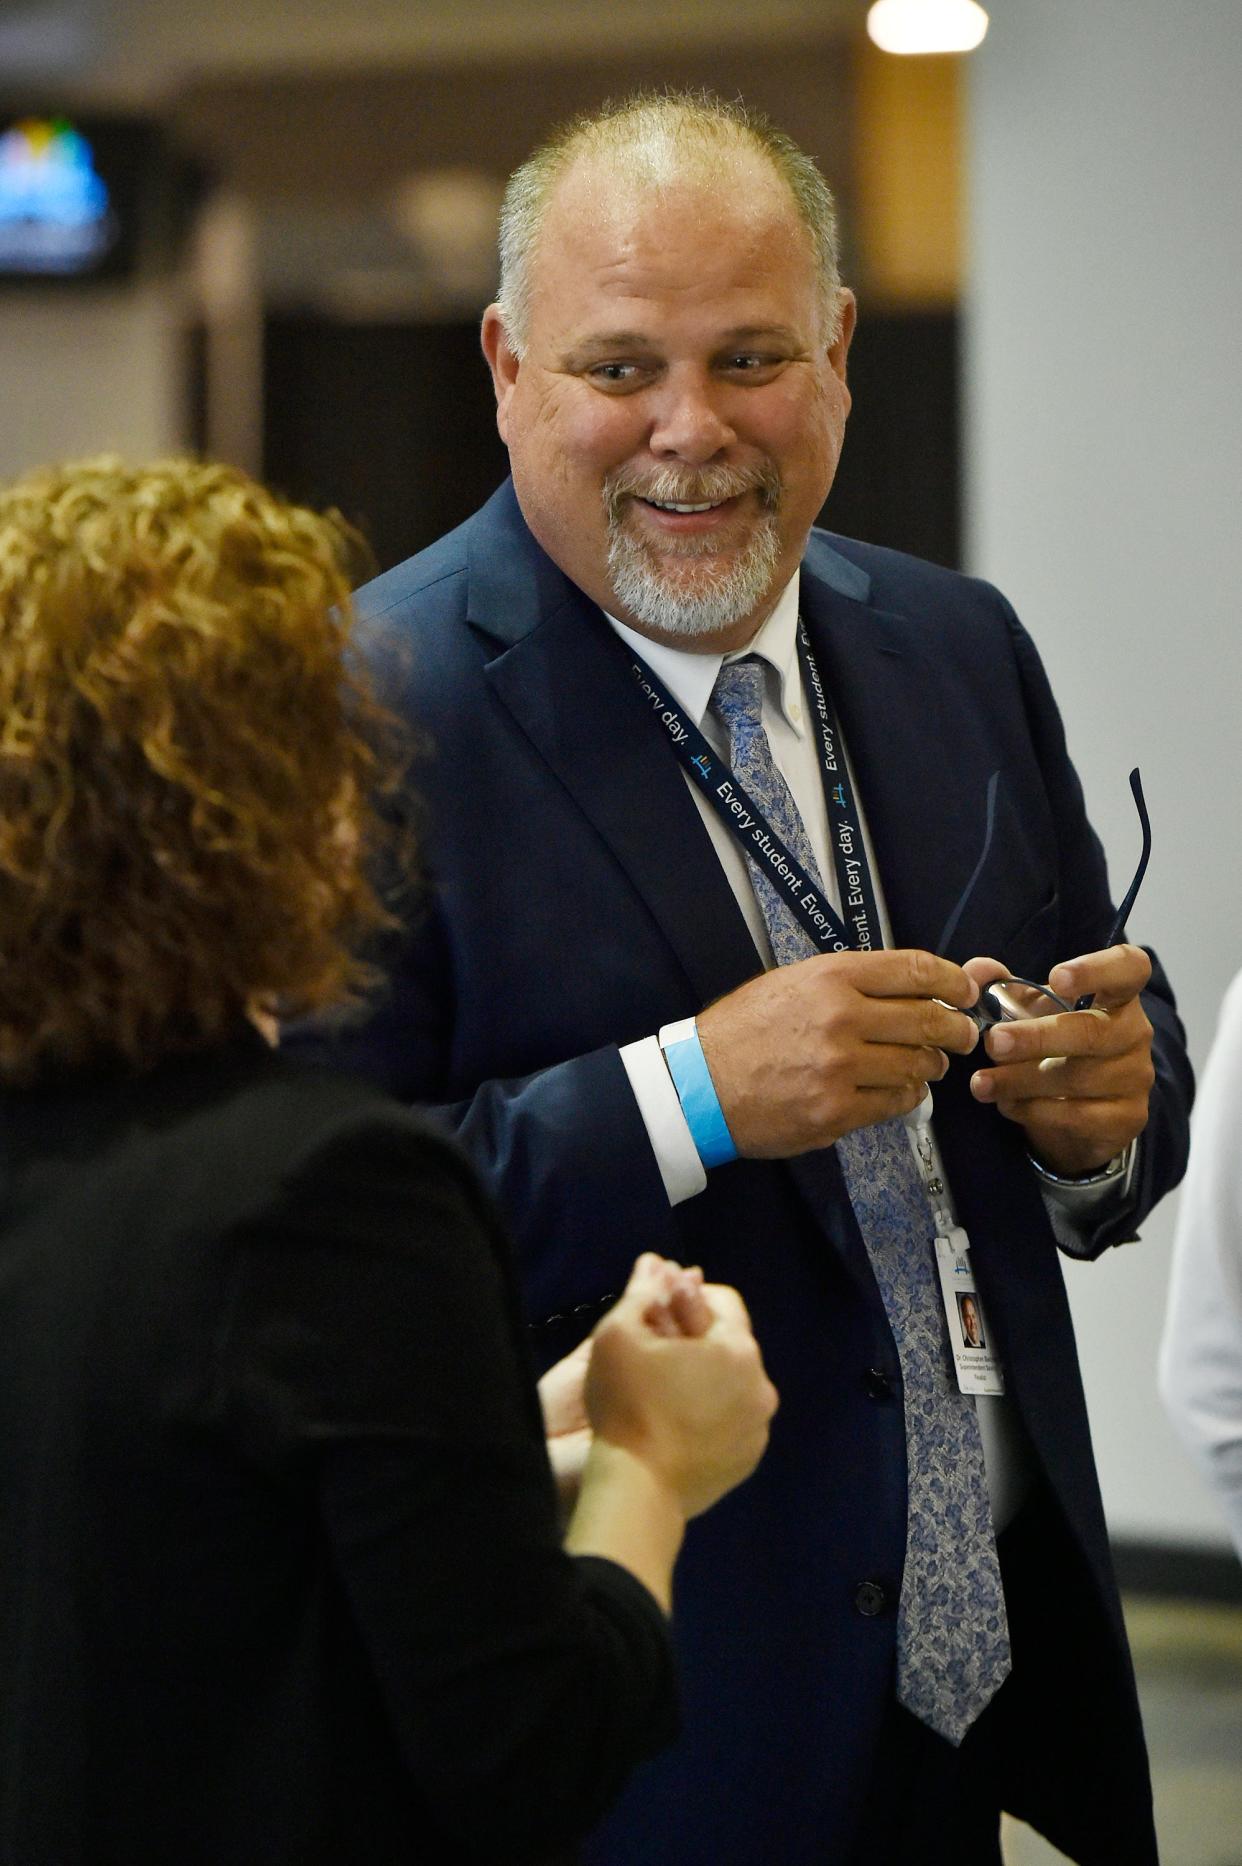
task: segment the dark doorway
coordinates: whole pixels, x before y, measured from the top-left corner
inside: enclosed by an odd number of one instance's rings
[[[952,568],[961,567],[961,471],[959,359],[959,320],[955,313],[868,313],[864,308],[849,356],[849,379],[853,403],[839,473],[820,520],[829,530],[912,553]]]
[[[310,315],[270,315],[265,326],[264,477],[283,494],[318,507],[334,505],[365,532],[382,570],[420,549],[469,516],[493,491],[507,473],[507,456],[496,432],[493,390],[479,347],[477,323],[344,323]]]

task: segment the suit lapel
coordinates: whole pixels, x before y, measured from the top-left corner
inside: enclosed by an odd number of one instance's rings
[[[486,677],[493,691],[610,850],[679,960],[697,1009],[761,970],[761,962],[689,791],[675,754],[642,697],[625,648],[596,607],[546,558],[525,527],[510,488],[502,489],[482,515],[470,548],[470,620],[494,639],[499,650],[487,664]]]
[[[958,671],[946,662],[943,645],[928,619],[894,614],[870,603],[870,578],[813,536],[803,569],[801,598],[809,634],[839,716],[875,852],[895,944],[935,950],[948,921],[960,904],[949,955],[962,958],[981,948],[969,943],[978,905],[971,884],[985,840],[989,772],[986,747],[975,742],[964,720]],[[953,746],[952,767],[946,767],[943,746]]]

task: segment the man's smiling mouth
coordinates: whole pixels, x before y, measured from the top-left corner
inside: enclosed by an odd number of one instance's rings
[[[724,511],[725,506],[731,506],[738,494],[732,494],[727,498],[710,498],[693,502],[684,498],[643,498],[642,494],[638,494],[638,502],[652,511],[672,511],[681,517],[696,517],[707,511]]]
[[[646,504],[657,510],[667,511],[679,514],[697,514],[719,509],[728,501],[697,503],[686,503],[643,499],[642,503]]]

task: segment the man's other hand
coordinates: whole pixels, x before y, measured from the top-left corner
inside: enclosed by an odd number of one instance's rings
[[[1148,956],[1134,945],[1119,945],[1057,965],[1049,975],[1049,986],[1070,1003],[1090,994],[1094,1000],[1089,1010],[1058,1013],[1032,992],[1029,1017],[995,1025],[987,1033],[984,1047],[995,1066],[978,1070],[972,1078],[972,1093],[1023,1127],[1032,1156],[1055,1173],[1081,1177],[1104,1166],[1144,1129],[1155,1074],[1151,1054],[1153,1032],[1139,998],[1151,975]],[[964,967],[981,988],[1009,974],[998,960],[977,957]]]

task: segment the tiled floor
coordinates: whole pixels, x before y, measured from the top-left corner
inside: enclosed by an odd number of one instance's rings
[[[1242,1866],[1242,1608],[1129,1597],[1126,1610],[1152,1762],[1162,1866]],[[1007,1822],[1005,1848],[1006,1866],[1053,1866],[1064,1857],[1028,1829]]]

